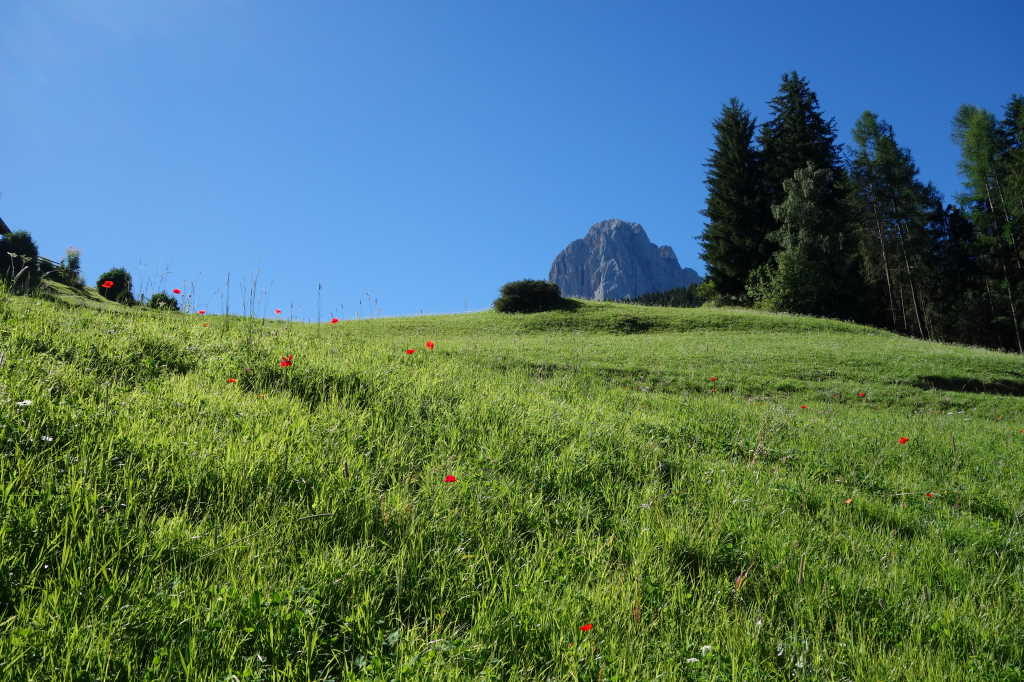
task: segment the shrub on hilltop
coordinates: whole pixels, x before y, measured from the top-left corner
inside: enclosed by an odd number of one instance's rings
[[[37,280],[38,270],[38,249],[30,234],[26,231],[17,231],[6,234],[0,240],[0,276],[8,282],[16,284],[32,284]]]
[[[149,307],[158,309],[178,311],[180,310],[178,301],[165,292],[161,291],[150,297],[147,303]]]
[[[114,268],[103,273],[96,281],[97,290],[103,298],[133,306],[135,302],[132,292],[132,277],[124,268]],[[109,281],[110,285],[104,286]]]
[[[493,305],[496,311],[507,313],[530,313],[569,308],[571,304],[570,300],[562,298],[558,285],[550,282],[539,280],[521,280],[507,283],[500,290],[501,296],[495,300]]]

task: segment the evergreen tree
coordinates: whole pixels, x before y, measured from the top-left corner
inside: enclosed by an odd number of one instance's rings
[[[778,95],[769,101],[772,117],[762,125],[758,140],[764,160],[764,173],[765,190],[771,205],[781,204],[785,196],[783,183],[793,177],[796,171],[803,168],[810,162],[818,169],[832,170],[833,182],[842,182],[840,167],[840,149],[836,142],[836,127],[834,119],[825,119],[820,109],[817,96],[810,88],[808,81],[794,72],[783,75]]]
[[[848,190],[854,219],[860,236],[862,268],[869,285],[884,290],[883,307],[888,315],[873,321],[929,338],[932,317],[940,312],[926,304],[927,293],[922,286],[922,280],[927,278],[933,252],[932,235],[927,226],[942,213],[938,193],[933,186],[921,183],[917,178],[918,170],[908,150],[898,146],[891,126],[867,110],[859,118],[853,130],[854,147],[849,166]]]
[[[961,147],[961,158],[958,167],[965,180],[965,192],[958,197],[976,227],[979,262],[984,273],[986,296],[992,305],[994,332],[997,338],[1007,331],[1017,352],[1024,352],[1024,341],[1021,330],[1021,301],[1024,294],[1024,257],[1021,250],[1023,216],[1015,211],[1011,170],[1014,155],[1012,114],[1010,126],[1001,126],[989,111],[970,105],[962,105],[953,120],[953,140]],[[1005,346],[1006,341],[995,341]],[[1011,109],[1016,106],[1011,99]]]
[[[756,122],[738,100],[733,98],[724,106],[720,115],[714,122],[715,138],[711,155],[705,165],[707,169],[705,183],[708,190],[705,209],[700,213],[709,219],[701,236],[702,257],[708,267],[708,277],[717,293],[729,300],[743,299],[749,272],[767,261],[775,246],[765,237],[774,226],[766,209],[762,190],[760,157],[753,144]]]
[[[999,124],[999,131],[1002,138],[1001,161],[1004,177],[1004,185],[1001,189],[1003,193],[1006,209],[1016,223],[1015,230],[1021,230],[1020,221],[1024,219],[1024,97],[1015,94],[1006,105],[1003,119]]]
[[[779,246],[771,262],[755,271],[748,290],[752,298],[761,306],[781,311],[835,317],[853,317],[856,311],[857,273],[854,244],[845,231],[846,217],[843,202],[836,192],[832,169],[817,168],[809,161],[805,167],[796,171],[792,178],[782,183],[786,194],[782,202],[772,207],[773,215],[781,227],[769,236]]]

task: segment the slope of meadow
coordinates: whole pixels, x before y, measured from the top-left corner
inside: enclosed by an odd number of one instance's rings
[[[100,309],[14,296],[0,310],[0,680],[243,679],[555,679],[559,680],[1024,679],[1022,537],[1024,358],[995,352],[916,341],[841,322],[732,310],[662,309],[585,302],[577,311],[508,317],[492,312],[310,326],[263,320]]]

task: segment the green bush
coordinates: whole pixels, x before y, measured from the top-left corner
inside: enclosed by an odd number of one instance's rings
[[[162,291],[155,294],[149,298],[147,305],[152,308],[179,311],[179,305],[177,300],[165,292]]]
[[[38,249],[31,236],[27,231],[17,231],[4,235],[0,240],[0,275],[5,281],[13,283],[18,288],[31,286],[38,281]]]
[[[132,292],[132,279],[130,274],[123,268],[113,268],[100,275],[96,282],[97,291],[104,297],[110,300],[130,305],[134,305],[135,301]],[[109,281],[114,284],[109,287],[104,287],[102,283]]]
[[[53,278],[66,284],[73,287],[80,288],[84,287],[84,282],[81,277],[80,268],[80,250],[74,247],[69,247],[66,251],[66,257],[61,263],[60,269],[54,273]]]
[[[561,297],[560,288],[555,284],[550,282],[538,280],[521,280],[507,283],[500,290],[501,296],[495,300],[493,306],[497,311],[507,313],[531,313],[566,308],[569,302]]]

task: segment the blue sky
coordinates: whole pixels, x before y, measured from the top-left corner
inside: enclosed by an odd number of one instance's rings
[[[305,320],[317,316],[317,286],[321,285],[321,318],[456,312],[488,308],[501,284],[514,279],[545,278],[555,254],[599,220],[615,217],[642,223],[655,243],[672,245],[682,265],[703,271],[696,239],[702,228],[703,179],[714,119],[728,98],[736,96],[763,122],[783,73],[794,69],[809,79],[827,115],[835,116],[844,143],[858,114],[870,108],[893,125],[899,143],[910,148],[922,172],[950,201],[960,187],[949,123],[960,103],[978,104],[999,114],[1012,93],[1024,90],[1024,53],[1017,43],[1024,7],[1018,0],[975,4],[901,1],[844,3],[800,2],[391,2],[192,0],[6,0],[0,4],[0,150],[0,216],[15,229],[30,230],[44,255],[58,261],[70,244],[79,247],[88,283],[109,267],[126,266],[142,293],[178,286],[194,291],[196,307],[237,312],[257,273],[256,314],[280,307]]]

